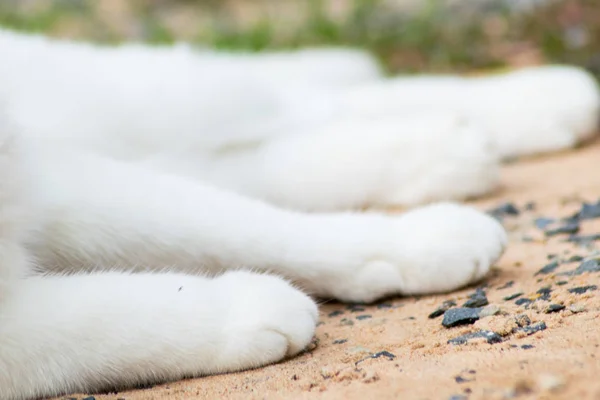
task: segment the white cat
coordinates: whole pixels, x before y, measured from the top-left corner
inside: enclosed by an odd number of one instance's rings
[[[171,48],[124,47],[107,49],[0,31],[0,233],[0,399],[30,399],[72,392],[91,392],[262,366],[301,352],[313,337],[318,315],[316,304],[304,293],[354,302],[370,302],[387,295],[450,291],[482,278],[506,247],[506,235],[499,222],[471,208],[447,203],[431,205],[400,215],[340,211],[368,207],[408,206],[436,200],[459,199],[485,193],[497,185],[498,158],[567,148],[594,134],[600,102],[595,83],[582,71],[572,68],[539,68],[497,77],[470,79],[440,77],[384,79],[368,55],[350,50],[310,50],[293,53],[254,55],[219,54],[182,45]]]

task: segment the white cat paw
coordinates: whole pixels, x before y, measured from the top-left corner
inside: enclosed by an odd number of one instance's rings
[[[526,69],[500,76],[483,78],[473,81],[469,91],[468,101],[463,104],[465,114],[483,126],[491,133],[499,154],[504,158],[508,158],[568,149],[598,133],[600,112],[600,94],[597,84],[592,76],[583,69],[563,66],[547,66]]]
[[[406,116],[387,116],[377,119],[347,117],[328,125],[312,135],[292,135],[273,141],[260,152],[260,162],[266,163],[260,172],[264,184],[253,186],[258,190],[251,194],[285,207],[313,211],[336,211],[366,207],[412,206],[435,201],[459,200],[484,194],[494,189],[499,184],[499,160],[490,144],[488,135],[466,119],[454,113],[431,112]]]
[[[444,203],[421,208],[398,217],[368,216],[354,228],[348,227],[347,235],[360,235],[361,239],[353,238],[354,246],[344,258],[348,263],[345,268],[341,266],[328,277],[322,278],[318,283],[317,293],[345,301],[358,302],[371,302],[383,297],[396,294],[409,295],[452,291],[481,279],[504,251],[507,241],[507,236],[502,226],[492,217],[468,207]]]
[[[388,179],[379,189],[371,205],[387,208],[391,206],[414,206],[439,201],[462,200],[487,194],[498,186],[500,179],[499,170],[500,162],[487,133],[471,121],[454,113],[439,113],[427,112],[420,117],[412,116],[413,121],[397,128],[403,129],[386,145],[389,150],[396,150],[393,160],[386,160],[388,167],[383,169],[382,175],[388,174]]]
[[[431,113],[435,111],[454,112],[476,123],[494,144],[497,154],[504,158],[537,154],[570,148],[598,132],[600,109],[600,92],[593,76],[581,68],[569,66],[544,66],[528,68],[504,74],[471,78],[461,78],[454,76],[429,76],[396,78],[362,86],[358,89],[352,89],[341,101],[345,108],[354,115],[369,115],[379,118],[386,115],[418,112]]]
[[[219,357],[219,364],[225,366],[223,370],[232,371],[253,368],[276,362],[286,357],[297,354],[306,348],[312,339],[318,319],[318,309],[315,303],[310,297],[293,287],[284,280],[274,276],[250,273],[241,271],[228,273],[217,279],[223,290],[231,300],[229,309],[224,318],[226,325],[224,332],[226,339]]]

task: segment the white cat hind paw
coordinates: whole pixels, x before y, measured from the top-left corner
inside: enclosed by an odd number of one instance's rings
[[[493,139],[496,143],[499,154],[504,158],[532,155],[568,149],[592,137],[598,132],[600,116],[600,92],[597,84],[589,73],[579,68],[564,66],[546,66],[527,69],[496,78],[482,79],[481,84],[474,84],[470,98],[481,100],[472,102],[465,109],[466,114],[493,133]]]
[[[414,206],[439,201],[462,200],[486,194],[497,188],[500,181],[500,163],[492,142],[484,131],[472,121],[454,113],[427,113],[422,115],[423,124],[417,123],[407,124],[407,129],[399,134],[394,143],[390,143],[388,148],[392,149],[397,145],[396,162],[389,165],[398,167],[389,169],[390,178],[380,192],[380,198],[374,200],[374,205],[386,207],[393,206]],[[407,134],[411,137],[407,146],[401,136]]]

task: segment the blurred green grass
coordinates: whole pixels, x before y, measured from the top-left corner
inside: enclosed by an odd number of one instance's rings
[[[379,58],[390,73],[431,72],[469,72],[542,63],[567,63],[583,66],[600,76],[600,8],[595,0],[570,0],[556,1],[530,12],[515,13],[498,1],[487,7],[450,7],[442,0],[424,0],[420,9],[409,12],[402,8],[394,7],[384,0],[356,0],[336,1],[314,0],[231,0],[145,0],[1,0],[0,5],[0,25],[24,31],[46,33],[57,37],[78,38],[103,43],[118,43],[129,39],[154,44],[164,44],[182,40],[223,49],[254,51],[297,48],[304,46],[350,46],[368,49]]]

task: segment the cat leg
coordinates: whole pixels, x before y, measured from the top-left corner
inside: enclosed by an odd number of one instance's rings
[[[272,272],[292,280],[312,294],[349,301],[372,301],[385,295],[427,293],[452,290],[482,278],[503,251],[506,241],[504,230],[494,219],[467,207],[449,204],[433,205],[399,216],[375,214],[305,214],[276,207],[173,175],[158,173],[149,169],[64,149],[54,152],[44,145],[35,157],[36,167],[43,171],[36,182],[37,197],[42,203],[40,207],[45,218],[37,228],[36,241],[28,245],[48,270],[76,271],[101,265],[132,270],[162,270],[166,265],[186,273],[217,274],[229,268],[246,267],[251,269]]]
[[[20,400],[42,398],[73,392],[90,392],[116,389],[201,375],[258,367],[298,353],[307,346],[313,335],[317,318],[317,308],[312,300],[280,278],[234,271],[213,279],[168,273],[136,274],[109,272],[86,275],[56,276],[26,276],[28,259],[24,244],[30,242],[28,227],[31,222],[34,228],[45,230],[64,245],[57,251],[68,252],[81,243],[67,241],[69,222],[81,230],[96,229],[97,245],[109,252],[110,241],[102,244],[101,230],[108,227],[94,221],[98,214],[87,214],[85,207],[70,212],[79,213],[75,220],[43,201],[35,202],[36,198],[58,199],[61,185],[39,187],[45,176],[60,180],[64,188],[79,184],[68,174],[51,175],[61,166],[82,167],[80,177],[95,178],[89,164],[57,164],[46,172],[42,157],[36,158],[34,148],[22,143],[12,130],[3,125],[0,129],[0,400]],[[47,219],[28,221],[29,195],[42,214],[31,213]],[[77,198],[76,185],[65,195],[85,202],[85,194]],[[106,205],[108,212],[120,203],[118,198]],[[88,262],[100,262],[90,252]],[[80,269],[72,264],[69,272],[76,273]],[[60,231],[63,216],[66,230]],[[39,262],[51,261],[38,257]],[[69,206],[84,206],[75,202]]]
[[[18,138],[14,134],[14,129],[0,114],[0,308],[2,307],[4,300],[10,296],[14,289],[15,283],[28,272],[29,262],[29,257],[22,245],[26,235],[30,215],[27,194],[28,184],[26,171],[22,168],[21,161],[22,156]],[[0,325],[2,325],[2,320],[0,315]]]
[[[0,308],[0,400],[20,400],[42,398],[77,392],[110,391],[210,374],[237,371],[266,365],[296,354],[303,350],[312,339],[318,315],[316,305],[310,298],[277,277],[240,272],[231,272],[213,279],[168,273],[146,274],[105,273],[86,275],[33,277],[20,281],[15,291]]]
[[[500,157],[511,158],[568,149],[598,133],[600,110],[600,94],[594,78],[583,69],[564,66],[546,66],[529,68],[499,75],[465,78],[441,76],[400,77],[367,84],[347,91],[340,99],[346,112],[380,118],[386,115],[417,112],[453,111],[473,121],[483,128],[483,132],[489,134]]]
[[[436,201],[457,200],[483,195],[495,189],[499,182],[499,161],[492,150],[485,133],[469,122],[451,113],[437,113],[406,116],[386,116],[380,119],[350,118],[323,126],[314,130],[293,135],[283,135],[250,147],[233,147],[203,158],[190,153],[174,156],[170,154],[145,160],[144,164],[161,170],[210,182],[218,186],[288,208],[311,211],[333,211],[377,207],[412,206]]]

